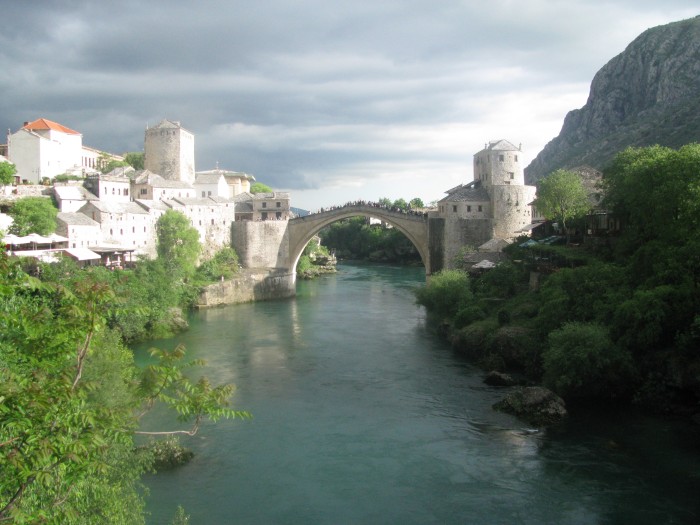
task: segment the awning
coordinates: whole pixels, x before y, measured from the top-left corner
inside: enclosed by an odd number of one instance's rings
[[[530,231],[535,228],[544,224],[544,222],[538,222],[536,223],[532,223],[525,226],[519,230],[517,231],[521,232],[525,232]]]
[[[100,255],[87,248],[68,248],[63,250],[76,260],[81,261],[101,259]]]
[[[493,268],[497,265],[496,264],[488,260],[483,260],[478,263],[473,265],[471,269],[488,269]]]

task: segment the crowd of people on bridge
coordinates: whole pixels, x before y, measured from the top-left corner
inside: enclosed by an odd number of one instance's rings
[[[358,200],[345,203],[344,205],[338,205],[325,208],[321,208],[315,212],[311,212],[310,214],[315,214],[338,210],[350,207],[357,207],[364,206],[376,208],[393,213],[401,214],[419,217],[427,220],[428,213],[420,210],[416,210],[411,208],[409,203],[406,208],[393,205],[388,205],[384,203],[370,201]]]

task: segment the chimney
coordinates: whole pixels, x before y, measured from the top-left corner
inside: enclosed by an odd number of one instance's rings
[[[26,127],[29,123],[29,121],[25,121],[23,125],[23,127]]]

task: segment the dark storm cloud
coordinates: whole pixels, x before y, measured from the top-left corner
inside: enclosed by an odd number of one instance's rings
[[[540,148],[557,133],[565,112],[583,104],[592,75],[646,28],[696,14],[692,1],[670,0],[661,8],[651,1],[592,2],[547,0],[482,2],[409,0],[327,2],[316,0],[243,2],[205,1],[100,2],[75,0],[54,2],[6,2],[2,9],[3,29],[0,33],[0,125],[15,131],[25,121],[45,116],[82,132],[87,145],[116,152],[142,149],[144,128],[166,118],[179,121],[196,136],[197,167],[204,170],[214,165],[251,172],[271,185],[292,189],[344,184],[380,186],[383,179],[439,170],[448,185],[464,175],[472,154],[486,140],[503,136]]]

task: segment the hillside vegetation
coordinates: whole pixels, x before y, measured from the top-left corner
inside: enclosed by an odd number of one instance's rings
[[[619,154],[604,173],[605,205],[623,222],[623,232],[617,238],[597,239],[595,251],[584,246],[550,246],[520,247],[517,243],[510,247],[510,260],[476,278],[454,269],[434,276],[427,286],[416,291],[417,299],[447,332],[455,348],[492,369],[523,372],[530,381],[542,382],[571,402],[610,401],[635,402],[655,410],[697,412],[700,399],[700,145],[692,144],[676,150],[664,147],[630,148]],[[541,285],[534,289],[529,285],[531,276],[546,267],[549,273],[540,275]]]

